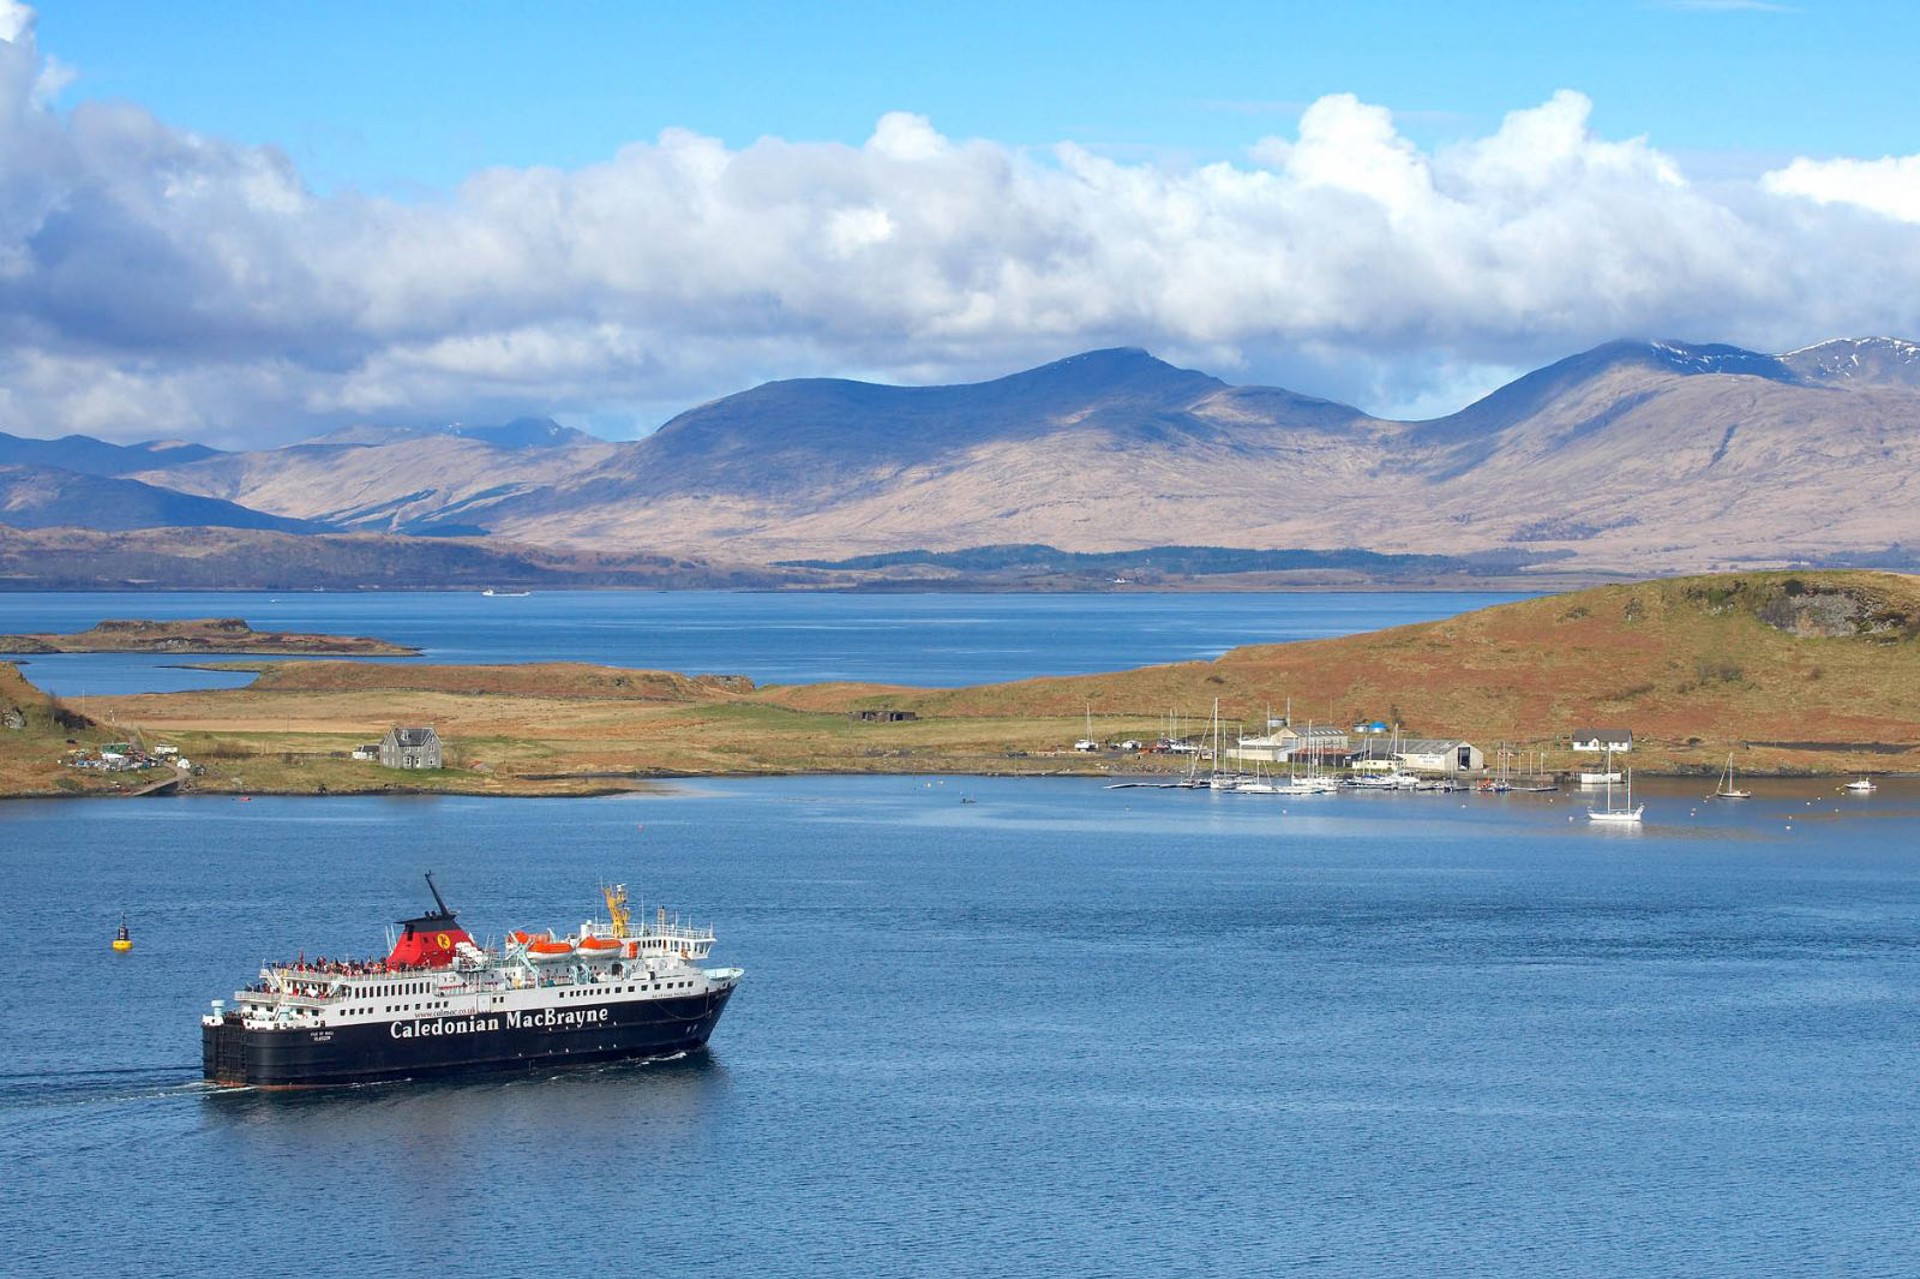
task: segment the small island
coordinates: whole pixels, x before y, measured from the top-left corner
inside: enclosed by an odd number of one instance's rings
[[[70,634],[34,634],[0,635],[0,653],[15,655],[101,653],[123,652],[208,655],[414,656],[420,649],[373,638],[253,630],[245,620],[237,618],[205,618],[168,621],[107,619],[88,630]]]

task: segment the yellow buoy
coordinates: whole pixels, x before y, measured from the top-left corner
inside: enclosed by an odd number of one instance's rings
[[[122,953],[130,951],[133,945],[124,916],[117,933],[111,944],[113,950]]]

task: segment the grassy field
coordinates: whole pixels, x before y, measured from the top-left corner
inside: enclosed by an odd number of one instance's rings
[[[1197,732],[1218,698],[1223,720],[1253,728],[1290,699],[1296,723],[1387,720],[1414,736],[1462,737],[1481,746],[1545,751],[1548,767],[1573,767],[1566,743],[1576,727],[1627,727],[1635,733],[1634,766],[1645,771],[1716,773],[1731,751],[1742,774],[1920,770],[1920,579],[1866,572],[1725,575],[1605,587],[1487,609],[1457,618],[1334,640],[1238,648],[1218,660],[943,691],[837,684],[753,688],[746,680],[556,664],[488,667],[419,667],[334,661],[275,664],[244,689],[113,698],[113,725],[86,724],[0,665],[0,703],[19,709],[22,727],[0,734],[1,790],[14,795],[101,791],[133,780],[78,772],[57,763],[69,737],[81,745],[129,736],[174,745],[206,770],[190,782],[203,790],[317,792],[416,789],[508,794],[578,794],[643,785],[652,777],[764,773],[1131,773],[1179,767],[1170,757],[1074,753],[1090,707],[1099,739],[1157,738],[1172,711]],[[345,757],[395,724],[434,724],[448,744],[447,768],[405,775]],[[849,712],[884,707],[914,711],[920,718],[898,723],[854,722]]]

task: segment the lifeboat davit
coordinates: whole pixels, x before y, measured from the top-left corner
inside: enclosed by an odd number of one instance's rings
[[[574,944],[564,941],[530,941],[525,948],[527,956],[533,963],[552,963],[563,962],[571,958],[575,952]]]
[[[611,959],[620,957],[624,949],[622,943],[615,938],[586,937],[581,939],[577,946],[577,951],[583,958],[594,959]]]

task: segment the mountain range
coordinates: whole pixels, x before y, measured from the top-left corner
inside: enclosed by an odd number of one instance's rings
[[[1132,349],[1097,350],[986,383],[906,388],[824,378],[773,382],[685,411],[642,440],[612,444],[542,419],[431,431],[360,427],[282,449],[226,453],[180,443],[118,446],[76,436],[50,442],[0,435],[0,524],[109,530],[171,525],[490,539],[581,554],[653,555],[734,565],[892,557],[1022,544],[1090,554],[1175,546],[1494,557],[1575,572],[1644,574],[1797,563],[1903,565],[1920,540],[1920,346],[1891,338],[1842,339],[1779,355],[1679,342],[1615,341],[1523,376],[1453,415],[1401,422],[1279,388],[1238,387]]]

